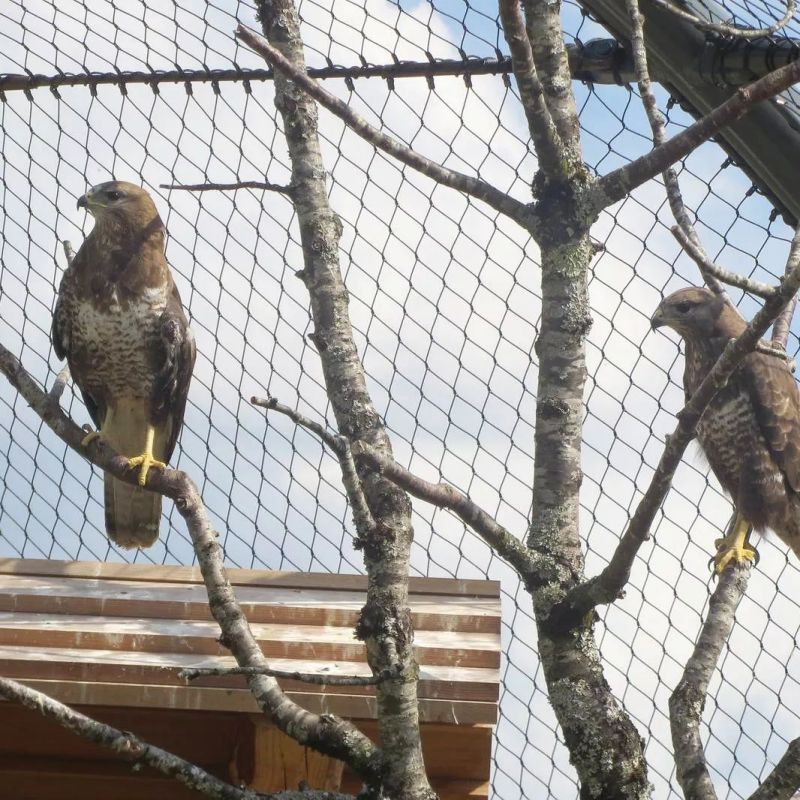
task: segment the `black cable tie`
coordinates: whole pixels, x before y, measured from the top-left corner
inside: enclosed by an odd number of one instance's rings
[[[215,79],[211,79],[211,84],[212,90],[215,95],[219,96],[221,93],[219,81]]]
[[[346,75],[344,79],[345,84],[347,88],[350,92],[354,92],[354,84],[352,76]]]
[[[252,86],[249,78],[244,77],[242,81],[242,85],[246,94],[248,95],[252,94]]]
[[[368,63],[362,53],[359,53],[359,59],[362,67],[366,69],[368,67]]]

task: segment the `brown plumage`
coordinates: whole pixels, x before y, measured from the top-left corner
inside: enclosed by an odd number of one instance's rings
[[[92,188],[77,203],[94,215],[96,224],[62,277],[51,330],[54,349],[59,358],[67,358],[73,379],[80,388],[89,413],[103,438],[140,470],[139,483],[144,484],[149,467],[164,465],[172,455],[181,426],[195,357],[195,344],[164,254],[165,230],[152,199],[144,189],[128,182],[111,181]],[[107,535],[122,547],[148,547],[158,538],[161,507],[161,496],[105,474],[105,510]]]
[[[756,531],[773,530],[800,558],[800,397],[795,379],[784,359],[754,351],[749,354],[707,408],[698,426],[697,437],[713,471],[722,486],[731,497],[739,513]],[[692,287],[674,293],[663,300],[652,319],[652,327],[669,326],[679,333],[686,342],[684,384],[687,399],[694,392],[719,357],[729,340],[742,333],[747,324],[722,298],[705,289]]]

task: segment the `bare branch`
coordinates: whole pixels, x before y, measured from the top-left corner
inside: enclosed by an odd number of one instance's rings
[[[293,188],[290,186],[266,182],[252,181],[240,181],[231,183],[211,183],[189,184],[159,184],[160,188],[169,190],[190,191],[194,192],[217,191],[234,191],[242,189],[265,190],[290,195],[293,193]]]
[[[752,562],[735,563],[722,572],[719,583],[710,600],[708,613],[693,653],[687,664],[680,682],[672,694],[669,702],[672,737],[677,776],[686,797],[698,800],[716,800],[717,796],[707,768],[700,732],[700,723],[709,683],[721,651],[728,639],[734,623],[735,611],[745,591],[752,567]]]
[[[16,702],[53,720],[77,735],[110,749],[121,759],[136,764],[145,764],[189,787],[218,800],[254,800],[265,796],[249,790],[242,790],[219,779],[197,766],[169,752],[143,741],[131,733],[119,730],[76,711],[42,693],[15,681],[0,677],[0,695],[9,701]]]
[[[62,245],[68,266],[71,266],[75,256],[75,252],[70,241],[66,240],[62,240]]]
[[[290,418],[294,423],[315,433],[336,455],[339,461],[342,474],[342,481],[346,491],[353,515],[356,528],[361,536],[366,532],[373,531],[377,526],[364,494],[362,483],[357,473],[349,440],[345,437],[333,433],[320,424],[303,415],[299,412],[279,402],[272,396],[265,398],[251,397],[251,404],[270,410],[274,410]]]
[[[543,89],[534,65],[531,46],[521,11],[519,0],[500,0],[499,9],[505,37],[510,49],[514,74],[519,88],[520,98],[539,162],[547,165],[552,172],[562,160],[560,154],[563,149],[551,115],[544,100]]]
[[[272,677],[298,681],[315,685],[336,686],[373,686],[397,677],[403,672],[399,664],[395,669],[385,671],[378,675],[361,676],[347,675],[339,675],[282,670],[263,667],[201,668],[188,668],[179,671],[177,676],[185,680],[191,681],[201,677],[239,675],[248,676],[267,675]]]
[[[640,547],[649,537],[650,527],[670,488],[673,476],[689,443],[694,436],[697,423],[710,402],[745,356],[752,351],[768,328],[791,301],[800,287],[800,247],[789,260],[792,270],[738,338],[729,342],[716,364],[678,415],[678,424],[667,440],[656,471],[609,563],[601,573],[577,586],[554,608],[549,623],[559,629],[574,627],[587,612],[597,605],[613,602],[620,596],[629,578],[631,567]]]
[[[195,550],[208,594],[210,609],[222,632],[220,641],[228,648],[242,667],[269,667],[238,603],[224,568],[221,549],[198,490],[187,474],[181,471],[153,469],[147,475],[145,487],[171,498],[186,522]],[[249,677],[248,684],[257,702],[278,728],[302,744],[348,763],[370,783],[380,784],[381,753],[370,740],[349,723],[330,715],[321,716],[307,711],[286,697],[274,678],[258,675]],[[87,457],[92,463],[124,481],[135,484],[137,471],[128,467],[128,460],[111,449],[102,438],[95,439],[86,447],[81,446],[85,434],[33,380],[16,357],[0,344],[0,370],[46,424],[71,448]]]
[[[48,396],[50,401],[57,404],[59,401],[70,380],[70,373],[69,366],[65,364],[65,366],[61,369],[49,391]]]
[[[786,752],[770,774],[749,798],[749,800],[790,800],[796,796],[796,792],[800,787],[800,738],[796,738],[788,746]]]
[[[558,140],[561,145],[559,163],[540,161],[541,170],[549,177],[567,177],[577,169],[585,169],[583,164],[577,108],[571,86],[571,77],[565,39],[561,21],[560,4],[539,0],[522,0],[527,34],[537,75],[541,85],[546,106],[558,134]]]
[[[712,261],[704,250],[679,226],[672,226],[671,231],[684,250],[697,264],[703,274],[710,274],[724,283],[744,290],[752,294],[767,299],[776,293],[775,287],[769,285],[738,274],[721,267]]]
[[[787,0],[785,13],[782,18],[769,27],[759,29],[738,27],[734,25],[707,21],[667,0],[650,0],[657,6],[692,24],[700,30],[741,39],[754,39],[768,37],[785,27],[788,22],[793,18],[796,8],[796,0]]]
[[[797,298],[795,296],[775,322],[773,329],[772,343],[774,347],[779,348],[785,351],[788,339],[789,331],[797,302]],[[800,227],[795,233],[791,242],[789,256],[787,262],[786,273],[787,275],[791,264],[800,262]]]
[[[622,199],[634,189],[662,172],[711,138],[723,128],[740,118],[756,104],[785,90],[800,80],[800,61],[796,61],[769,74],[748,86],[739,88],[729,99],[682,132],[629,164],[604,176],[586,189],[587,213],[597,213],[604,208]]]
[[[493,208],[513,219],[527,229],[533,222],[532,212],[527,205],[518,201],[481,179],[458,172],[437,164],[371,125],[341,101],[296,67],[263,37],[245,26],[239,25],[235,32],[237,37],[300,87],[322,106],[341,119],[355,132],[372,145],[437,182],[483,201]]]
[[[515,536],[475,503],[466,495],[450,484],[444,483],[433,484],[412,473],[389,456],[361,441],[352,444],[354,454],[357,459],[366,463],[413,496],[443,508],[448,508],[456,514],[490,546],[494,551],[517,571],[526,586],[530,589],[537,566],[535,555]]]
[[[631,24],[631,46],[638,87],[643,106],[651,128],[654,143],[657,147],[666,141],[665,120],[658,108],[650,78],[643,30],[644,20],[639,8],[638,0],[625,0]],[[676,170],[671,165],[662,174],[668,200],[672,214],[686,239],[708,260],[692,221],[684,202]],[[714,293],[724,296],[729,305],[733,307],[723,287],[713,273],[704,270],[705,260],[700,266],[705,282]]]
[[[319,89],[305,74],[305,58],[299,17],[293,0],[256,0],[256,11],[266,40],[240,27],[249,42],[266,46],[293,74],[275,69],[275,104],[282,119],[291,166],[291,185],[298,187],[295,207],[305,266],[300,274],[309,293],[315,345],[319,354],[326,390],[339,432],[351,440],[363,439],[391,454],[389,436],[369,393],[365,372],[353,335],[346,288],[338,259],[342,225],[330,204],[318,128],[319,109],[301,81]],[[380,475],[365,474],[361,484],[372,517],[354,516],[367,574],[367,593],[355,633],[365,643],[367,661],[374,675],[401,663],[402,676],[375,686],[378,732],[384,752],[392,754],[380,763],[381,790],[387,796],[431,800],[434,796],[425,770],[420,734],[417,672],[408,586],[413,535],[410,498]]]

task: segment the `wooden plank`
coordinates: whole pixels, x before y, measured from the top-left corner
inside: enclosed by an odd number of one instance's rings
[[[0,674],[17,680],[38,679],[168,686],[187,686],[186,681],[178,676],[179,670],[190,667],[227,667],[236,665],[232,657],[197,656],[188,654],[134,652],[41,647],[37,648],[1,646],[0,651]],[[432,665],[420,667],[419,697],[442,700],[454,699],[497,703],[499,692],[499,672],[494,669],[468,668]],[[365,663],[345,662],[317,662],[274,659],[269,663],[276,669],[334,675],[369,675],[369,669]],[[282,679],[278,682],[284,690],[333,694],[374,695],[374,687],[315,686],[301,681]],[[190,684],[195,687],[227,688],[244,689],[246,685],[243,676],[216,676],[199,678]]]
[[[47,559],[0,559],[0,574],[47,576],[183,583],[203,583],[199,567],[75,561],[59,561]],[[271,586],[304,589],[320,588],[354,591],[367,591],[366,576],[324,573],[304,573],[230,568],[226,571],[233,586]],[[409,586],[412,593],[418,593],[498,598],[501,584],[497,581],[463,579],[411,577]]]
[[[111,618],[96,616],[64,615],[0,612],[0,645],[76,648],[224,655],[228,652],[218,641],[219,629],[215,623],[198,620],[178,620]],[[255,624],[250,627],[267,657],[328,661],[363,661],[366,657],[363,643],[356,641],[348,628],[332,626],[296,626],[265,624]],[[423,630],[415,633],[414,649],[419,663],[489,668],[498,668],[500,663],[499,637],[493,634]]]
[[[256,719],[255,724],[255,737],[253,745],[253,759],[254,763],[253,776],[247,783],[247,787],[262,792],[278,792],[285,789],[294,789],[304,781],[316,790],[340,791],[344,764],[340,761],[332,759],[310,749],[304,747],[262,719]]]
[[[185,619],[211,619],[205,587],[199,584],[78,578],[58,576],[4,575],[0,580],[0,611]],[[316,589],[305,590],[275,586],[260,587],[245,586],[237,588],[237,600],[251,623],[269,623],[355,626],[365,599],[364,592]],[[496,633],[500,632],[500,601],[495,598],[464,598],[459,595],[416,594],[411,597],[413,625],[417,629]]]
[[[23,683],[41,691],[67,704],[116,706],[124,707],[190,709],[200,711],[217,711],[261,713],[250,692],[246,690],[169,686],[158,686],[55,680],[25,679]],[[495,724],[497,717],[497,703],[450,700],[419,699],[420,719],[425,722],[440,722],[454,725]],[[320,714],[328,713],[355,719],[376,718],[376,702],[373,697],[341,694],[317,694],[291,690],[287,695],[308,710]]]

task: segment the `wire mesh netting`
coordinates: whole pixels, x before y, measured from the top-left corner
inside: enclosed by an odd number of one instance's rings
[[[0,196],[0,339],[39,381],[49,386],[60,368],[49,341],[50,319],[64,260],[60,239],[79,244],[91,224],[74,207],[86,187],[114,177],[140,183],[152,191],[169,231],[167,253],[197,338],[198,358],[176,465],[188,471],[200,487],[230,565],[295,570],[362,571],[336,462],[312,435],[251,405],[250,396],[269,393],[320,420],[327,406],[304,285],[293,275],[303,264],[292,205],[281,194],[253,191],[193,193],[160,189],[160,184],[256,180],[287,183],[290,168],[270,81],[142,84],[121,83],[5,92],[0,108],[3,187]],[[537,362],[533,349],[540,309],[538,253],[523,231],[491,210],[406,169],[367,145],[323,111],[321,133],[333,207],[344,223],[341,252],[357,343],[399,461],[430,480],[445,479],[461,488],[511,530],[524,537],[530,511]],[[607,561],[651,475],[683,399],[680,350],[674,337],[650,330],[649,318],[664,293],[700,279],[669,233],[671,219],[661,184],[655,180],[601,216],[592,234],[605,248],[593,264],[581,510],[588,574],[596,573]],[[656,797],[677,797],[666,704],[695,642],[712,584],[707,561],[731,508],[696,452],[682,464],[651,540],[641,550],[624,600],[603,611],[597,631],[609,681],[644,736]],[[10,0],[0,8],[0,73],[86,73],[263,67],[263,61],[236,45],[231,33],[238,21],[256,27],[254,8],[234,1],[148,5],[134,0]],[[766,540],[703,715],[709,765],[720,797],[746,797],[800,732],[797,567],[780,545]],[[530,600],[513,573],[452,515],[417,502],[415,506],[415,574],[501,579],[503,590],[503,681],[493,760],[494,797],[575,797],[576,780],[551,712],[538,663]],[[132,554],[111,548],[103,530],[101,476],[60,442],[4,381],[0,394],[0,556],[192,563],[193,549],[173,508],[156,547]],[[325,84],[370,121],[437,161],[481,176],[525,202],[536,166],[514,83],[496,74],[463,78],[333,81]],[[300,10],[310,66],[494,55],[506,47],[492,2],[301,1]],[[791,232],[716,144],[705,144],[681,165],[682,188],[712,257],[739,272],[772,282],[782,272]],[[650,131],[635,93],[626,88],[576,85],[586,163],[605,174],[651,148]],[[608,34],[570,2],[562,11],[569,41]],[[747,3],[729,7],[739,21],[765,23],[781,15],[772,5]],[[89,419],[79,396],[68,390],[62,404],[81,424]],[[672,134],[692,120],[674,107],[667,111]],[[744,297],[740,308],[751,316],[757,305]]]

